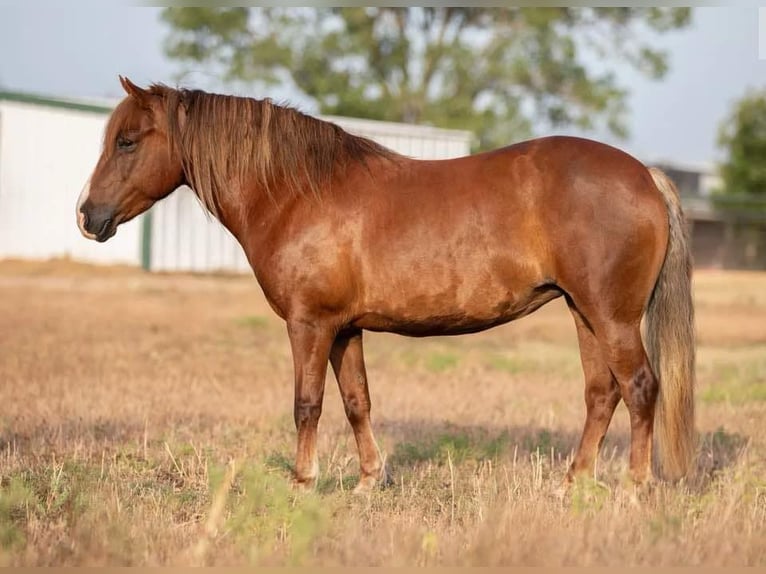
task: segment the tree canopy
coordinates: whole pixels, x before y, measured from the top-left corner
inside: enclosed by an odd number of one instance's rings
[[[604,128],[620,136],[626,135],[627,90],[617,82],[614,67],[628,65],[650,78],[660,78],[667,72],[667,54],[651,45],[652,36],[688,25],[692,11],[685,8],[478,8],[468,7],[412,8],[360,7],[344,8],[211,8],[167,7],[161,15],[169,27],[165,53],[188,66],[212,65],[224,80],[258,84],[288,83],[316,101],[319,113],[428,124],[471,130],[477,134],[480,149],[503,145],[531,135],[536,121],[554,127]]]
[[[727,156],[721,166],[721,174],[723,182],[723,191],[728,194],[747,195],[759,195],[766,199],[766,88],[756,91],[751,91],[734,105],[731,114],[720,124],[718,143]]]

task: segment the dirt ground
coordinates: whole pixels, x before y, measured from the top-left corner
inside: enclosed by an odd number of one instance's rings
[[[350,493],[358,477],[355,444],[330,372],[319,430],[320,480],[315,493],[294,493],[289,482],[294,447],[292,364],[284,325],[269,309],[254,278],[153,274],[130,268],[89,266],[65,261],[39,262],[4,261],[0,267],[0,559],[7,565],[510,565],[766,565],[766,274],[700,271],[695,276],[698,345],[697,425],[700,439],[696,473],[681,485],[660,484],[638,492],[626,481],[628,424],[625,406],[619,406],[599,459],[598,480],[578,483],[564,498],[556,495],[584,421],[583,383],[573,322],[560,299],[522,320],[479,334],[448,338],[411,339],[385,334],[364,334],[373,407],[373,425],[392,472],[392,485],[363,498]]]

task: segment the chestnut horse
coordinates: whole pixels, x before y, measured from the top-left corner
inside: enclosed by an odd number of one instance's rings
[[[361,474],[357,490],[367,490],[385,475],[384,464],[371,429],[368,384],[363,355],[363,330],[386,331],[410,336],[453,335],[477,332],[524,316],[562,295],[574,316],[585,379],[587,420],[567,478],[594,471],[596,455],[620,398],[628,407],[631,432],[629,468],[632,479],[640,484],[652,478],[652,448],[656,406],[658,461],[662,476],[675,480],[688,473],[694,449],[694,338],[690,251],[677,190],[661,171],[648,168],[626,153],[601,143],[573,137],[545,137],[480,154],[448,160],[425,161],[408,158],[326,122],[266,101],[153,85],[145,90],[120,77],[127,95],[108,120],[102,154],[76,206],[79,230],[90,239],[107,241],[118,227],[186,183],[205,206],[239,241],[269,304],[285,322],[294,360],[295,387],[294,418],[297,430],[296,483],[311,488],[318,475],[316,433],[322,407],[327,361],[332,365],[358,448]],[[642,341],[641,322],[645,315],[647,355]]]

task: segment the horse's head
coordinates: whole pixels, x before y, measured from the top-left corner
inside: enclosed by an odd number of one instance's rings
[[[120,81],[128,96],[116,107],[107,124],[102,152],[97,164],[77,203],[76,212],[79,229],[85,237],[102,242],[113,236],[118,225],[131,219],[143,212],[184,183],[183,168],[179,153],[170,147],[167,96],[168,90],[160,86],[154,86],[147,90],[136,86],[126,78],[120,77]]]

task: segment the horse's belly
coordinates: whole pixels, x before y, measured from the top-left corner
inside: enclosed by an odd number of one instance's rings
[[[398,298],[394,297],[387,301],[372,305],[353,322],[356,327],[374,331],[383,331],[412,336],[453,335],[476,332],[502,324],[530,313],[551,300],[561,295],[561,291],[553,285],[544,285],[527,290],[523,293],[485,293],[483,297],[480,292],[468,299],[459,300],[444,292],[441,296],[420,295]]]
[[[535,242],[517,226],[499,226],[495,214],[483,213],[477,218],[484,223],[480,227],[459,219],[445,231],[443,225],[413,226],[419,233],[409,230],[392,235],[386,244],[376,243],[362,260],[359,303],[355,325],[365,329],[386,331],[417,336],[466,333],[483,330],[527,314],[558,295],[549,293],[547,283],[550,273],[538,256]]]

